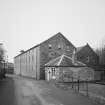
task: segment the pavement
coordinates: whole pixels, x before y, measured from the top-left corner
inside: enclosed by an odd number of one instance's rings
[[[55,86],[54,84],[46,82],[47,81],[42,80],[36,81],[37,80],[22,77],[13,75],[8,75],[6,79],[1,81],[0,82],[0,105],[100,105],[95,103],[87,97],[83,96],[82,95],[77,93],[72,90],[63,90]]]

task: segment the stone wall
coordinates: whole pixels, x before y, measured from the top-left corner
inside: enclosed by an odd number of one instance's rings
[[[41,71],[41,75],[42,77],[40,78],[44,79],[45,78],[44,75],[45,75],[44,72],[44,67],[43,66],[51,60],[63,54],[65,54],[71,57],[72,57],[72,52],[73,54],[74,49],[76,49],[63,35],[59,33],[59,34],[56,35],[52,37],[46,41],[41,44],[40,47],[40,54],[41,58],[40,56]]]
[[[98,65],[99,63],[99,57],[98,56],[88,44],[87,46],[86,46],[81,50],[77,53],[77,59],[82,62],[89,65]]]

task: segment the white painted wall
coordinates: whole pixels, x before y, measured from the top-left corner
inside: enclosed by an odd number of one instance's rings
[[[20,57],[18,57],[14,59],[14,70],[15,74],[18,74],[16,75],[20,74]]]
[[[35,48],[30,50],[23,54],[22,54],[19,56],[15,58],[14,57],[15,71],[16,74],[20,74],[24,76],[32,77],[38,79],[40,79],[40,47],[39,46]]]

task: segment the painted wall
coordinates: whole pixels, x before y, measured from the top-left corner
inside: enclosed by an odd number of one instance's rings
[[[20,74],[20,56],[14,59],[14,73],[18,75]]]
[[[18,56],[14,59],[15,65],[15,73],[18,74],[25,76],[32,77],[38,79],[40,78],[40,47],[39,46],[35,48],[28,51],[24,53],[19,56]]]

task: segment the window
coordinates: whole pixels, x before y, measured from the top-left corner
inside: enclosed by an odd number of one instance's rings
[[[52,47],[52,45],[51,44],[48,45],[49,47],[50,50]]]
[[[61,49],[61,45],[59,43],[58,45],[58,49]]]
[[[86,62],[90,63],[88,62],[90,62],[90,57],[88,55],[87,58]]]
[[[55,53],[54,52],[50,52],[49,54],[49,58],[50,56],[51,58],[55,56]]]
[[[67,51],[70,51],[70,47],[68,45],[67,47]]]

